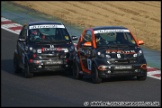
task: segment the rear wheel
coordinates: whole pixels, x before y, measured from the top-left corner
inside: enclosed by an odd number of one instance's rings
[[[33,77],[33,73],[30,72],[30,68],[28,62],[25,67],[24,73],[24,77],[29,78]]]
[[[17,73],[21,72],[21,67],[20,69],[18,61],[15,55],[14,58],[14,72]]]
[[[83,77],[83,75],[78,72],[80,72],[80,68],[78,64],[75,62],[73,64],[73,77],[76,79],[82,79]]]
[[[95,65],[93,63],[92,68],[92,75],[91,73],[93,83],[97,83],[95,84],[100,83],[102,82],[102,79],[99,77],[98,72],[98,71]]]

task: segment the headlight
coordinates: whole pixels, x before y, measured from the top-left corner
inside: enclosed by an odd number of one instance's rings
[[[143,54],[142,50],[139,50],[137,54],[139,56],[141,56]]]
[[[69,52],[67,48],[66,48],[61,49],[65,51],[63,52]]]
[[[29,51],[33,51],[31,52],[36,53],[36,49],[33,49],[33,47],[29,47]]]
[[[97,52],[98,56],[103,58],[107,57],[105,58],[111,58],[111,56],[110,55],[99,52]]]
[[[31,47],[29,47],[29,50],[32,51],[34,49]]]
[[[133,54],[133,57],[137,57],[137,54]]]
[[[101,52],[96,53],[100,56],[101,54]]]
[[[110,55],[106,55],[106,58],[111,58],[111,56]]]

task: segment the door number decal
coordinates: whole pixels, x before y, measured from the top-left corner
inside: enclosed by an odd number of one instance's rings
[[[88,70],[91,70],[91,66],[92,64],[91,59],[87,59]]]

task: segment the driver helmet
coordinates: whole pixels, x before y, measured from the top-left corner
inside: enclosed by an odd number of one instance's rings
[[[38,35],[38,31],[36,30],[32,30],[31,33],[33,35]]]
[[[101,37],[100,34],[96,34],[96,42],[99,42]]]

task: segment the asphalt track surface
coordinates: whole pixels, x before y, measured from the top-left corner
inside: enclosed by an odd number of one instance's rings
[[[1,106],[4,107],[9,106],[13,107],[26,106],[30,107],[31,106],[40,107],[44,106],[48,107],[50,106],[54,107],[59,106],[84,106],[84,102],[102,101],[103,102],[116,102],[114,101],[121,102],[159,102],[161,106],[161,80],[154,79],[149,77],[144,81],[139,81],[134,78],[115,77],[107,80],[100,84],[93,84],[90,78],[85,77],[83,80],[75,80],[71,75],[67,75],[62,72],[56,72],[42,73],[36,74],[33,78],[27,79],[29,78],[24,78],[22,73],[15,74],[13,71],[13,53],[15,49],[16,45],[16,41],[18,37],[18,35],[9,32],[1,29]]]

